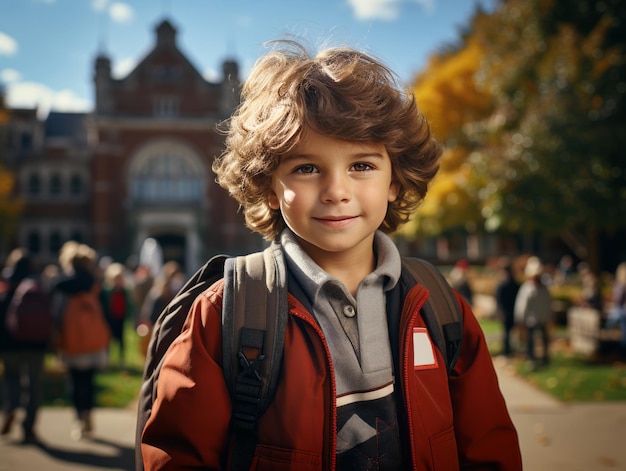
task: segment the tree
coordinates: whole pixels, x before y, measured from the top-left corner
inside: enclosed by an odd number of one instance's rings
[[[495,108],[488,118],[464,127],[465,137],[477,148],[469,160],[474,170],[469,192],[478,200],[489,230],[538,231],[544,234],[559,234],[566,240],[584,239],[577,249],[587,249],[590,263],[597,268],[598,262],[595,243],[598,233],[626,227],[626,161],[623,155],[626,144],[626,46],[620,24],[626,16],[626,3],[618,0],[559,2],[555,0],[509,0],[502,2],[494,14],[477,17],[474,27],[474,35],[481,45],[484,56],[477,74],[477,86],[495,99]]]
[[[472,151],[472,144],[462,131],[466,123],[484,119],[493,109],[492,99],[488,94],[477,89],[474,77],[482,56],[481,44],[471,37],[464,37],[459,45],[431,57],[428,66],[415,80],[413,90],[420,109],[428,119],[434,134],[444,145],[440,171],[430,187],[428,196],[411,221],[400,230],[405,237],[410,238],[418,234],[427,235],[435,235],[459,228],[473,232],[482,226],[480,211],[475,199],[468,194],[468,183],[472,178],[473,169],[468,163],[468,157]]]

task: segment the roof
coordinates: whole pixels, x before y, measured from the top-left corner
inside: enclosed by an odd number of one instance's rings
[[[48,116],[45,123],[45,134],[46,138],[74,138],[84,136],[86,132],[85,119],[88,113],[64,112],[57,112],[51,111]]]

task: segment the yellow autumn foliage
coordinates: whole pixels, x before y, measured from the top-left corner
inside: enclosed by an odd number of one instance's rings
[[[466,162],[470,149],[458,142],[464,124],[482,119],[490,114],[492,107],[491,98],[476,88],[474,76],[483,55],[478,41],[469,38],[464,47],[455,52],[431,57],[427,68],[416,78],[413,90],[420,109],[428,119],[435,137],[444,144],[444,148],[439,173],[431,184],[428,195],[410,222],[399,231],[405,236],[412,237],[418,234],[434,235],[450,227],[462,226],[479,215],[474,202],[465,189],[465,183],[469,180],[471,169]]]

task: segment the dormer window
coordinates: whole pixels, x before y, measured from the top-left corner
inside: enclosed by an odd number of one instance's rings
[[[167,65],[160,65],[152,67],[151,72],[152,79],[156,82],[160,82],[161,83],[165,82],[170,83],[175,82],[180,80],[182,76],[182,71],[181,67],[177,66]]]
[[[174,97],[157,97],[154,101],[154,115],[160,117],[173,117],[178,116],[179,110],[179,102],[178,98]]]

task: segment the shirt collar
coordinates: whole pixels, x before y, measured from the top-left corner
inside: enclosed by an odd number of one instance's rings
[[[314,302],[326,283],[332,283],[342,287],[346,294],[351,297],[341,282],[324,271],[309,257],[299,244],[296,235],[286,227],[281,234],[280,240],[283,247],[286,261],[289,268],[303,288],[308,297]],[[371,283],[381,280],[384,291],[388,291],[395,287],[400,277],[401,269],[401,258],[398,250],[393,241],[381,231],[376,231],[374,239],[374,250],[377,256],[377,265],[373,272],[362,280]]]

